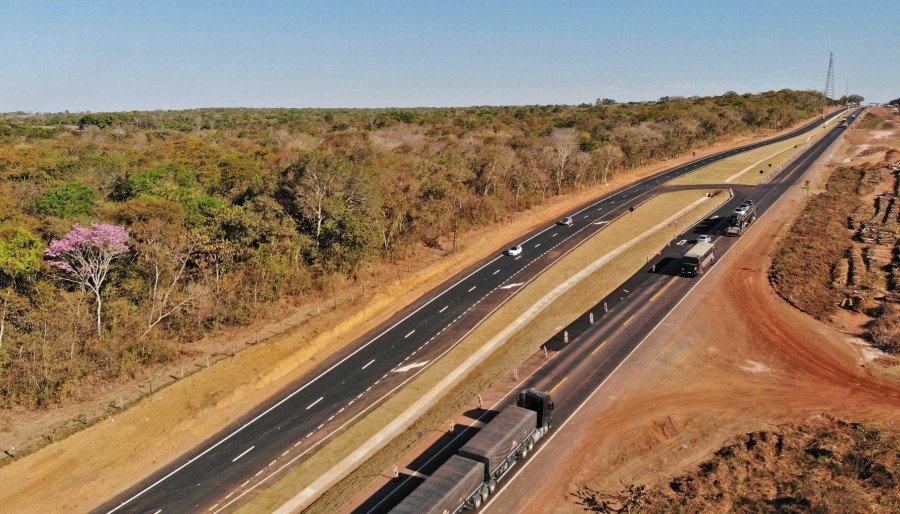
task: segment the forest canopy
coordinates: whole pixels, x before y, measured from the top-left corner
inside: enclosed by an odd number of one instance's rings
[[[383,109],[204,109],[173,111],[0,115],[0,403],[36,408],[85,394],[86,385],[130,375],[189,351],[191,343],[219,326],[251,323],[263,305],[313,293],[335,275],[352,277],[360,265],[393,258],[416,244],[447,248],[455,233],[507,218],[554,196],[590,187],[645,164],[749,132],[780,130],[821,113],[827,100],[818,92],[784,90],[768,92],[623,103],[604,98],[595,104],[498,107]]]

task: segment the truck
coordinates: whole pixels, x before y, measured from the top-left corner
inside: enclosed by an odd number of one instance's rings
[[[518,460],[526,458],[536,443],[551,429],[554,404],[549,393],[528,388],[518,393],[515,405],[507,405],[452,456],[395,507],[390,512],[394,514],[454,514],[468,508],[478,509],[496,489],[498,482],[514,467]]]
[[[743,233],[756,218],[757,212],[756,205],[747,205],[735,210],[729,217],[727,226],[725,230],[725,234],[739,236],[743,234]]]
[[[688,250],[682,258],[682,274],[689,276],[695,276],[702,275],[707,268],[712,265],[715,259],[715,251],[713,243],[697,243]]]

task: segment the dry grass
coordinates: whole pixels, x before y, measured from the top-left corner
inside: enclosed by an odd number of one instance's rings
[[[677,477],[666,485],[648,489],[643,486],[632,486],[617,495],[606,495],[587,489],[579,492],[580,504],[591,512],[640,512],[650,514],[676,512],[835,512],[888,513],[900,511],[900,460],[898,431],[888,427],[874,427],[819,417],[800,425],[787,424],[771,430],[747,433],[734,439],[691,472]]]
[[[730,183],[741,184],[759,184],[786,163],[798,152],[803,150],[804,146],[820,138],[838,122],[839,116],[827,122],[825,129],[817,128],[812,131],[781,142],[763,147],[719,161],[696,171],[673,180],[669,184],[678,185],[689,185],[721,183],[731,178]],[[763,170],[764,174],[760,174],[759,170]],[[734,176],[743,171],[742,175]]]
[[[458,366],[474,351],[503,329],[556,286],[602,256],[669,217],[706,194],[706,190],[674,192],[652,199],[584,244],[531,283],[477,329],[455,349],[380,407],[287,474],[241,509],[242,512],[268,511],[278,507],[356,448]],[[463,381],[446,393],[443,399],[410,428],[318,500],[309,510],[313,512],[330,512],[371,481],[372,474],[377,474],[418,441],[427,432],[436,428],[474,396],[533,353],[561,327],[574,320],[646,263],[647,256],[652,255],[676,235],[676,228],[669,226],[655,233],[588,277],[535,317]],[[685,219],[700,219],[728,199],[721,194],[695,208]]]
[[[852,233],[847,227],[848,218],[856,213],[862,206],[860,195],[865,175],[864,171],[851,168],[839,168],[831,174],[824,192],[812,198],[793,224],[785,238],[781,240],[773,257],[770,278],[775,290],[792,305],[820,319],[826,318],[837,309],[843,292],[832,286],[832,271],[845,254],[850,241],[848,236]]]

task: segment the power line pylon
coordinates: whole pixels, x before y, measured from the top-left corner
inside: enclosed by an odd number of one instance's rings
[[[833,52],[830,52],[829,57],[829,64],[824,95],[829,99],[833,100],[835,93],[834,79],[833,58]]]

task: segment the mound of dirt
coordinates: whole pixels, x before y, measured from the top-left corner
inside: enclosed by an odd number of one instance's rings
[[[818,417],[802,424],[786,424],[771,430],[748,433],[738,437],[717,451],[694,470],[657,487],[631,486],[616,495],[607,495],[587,489],[577,492],[580,504],[589,511],[613,513],[624,512],[665,513],[674,512],[898,512],[900,507],[900,433],[894,429],[849,423],[828,417]]]

